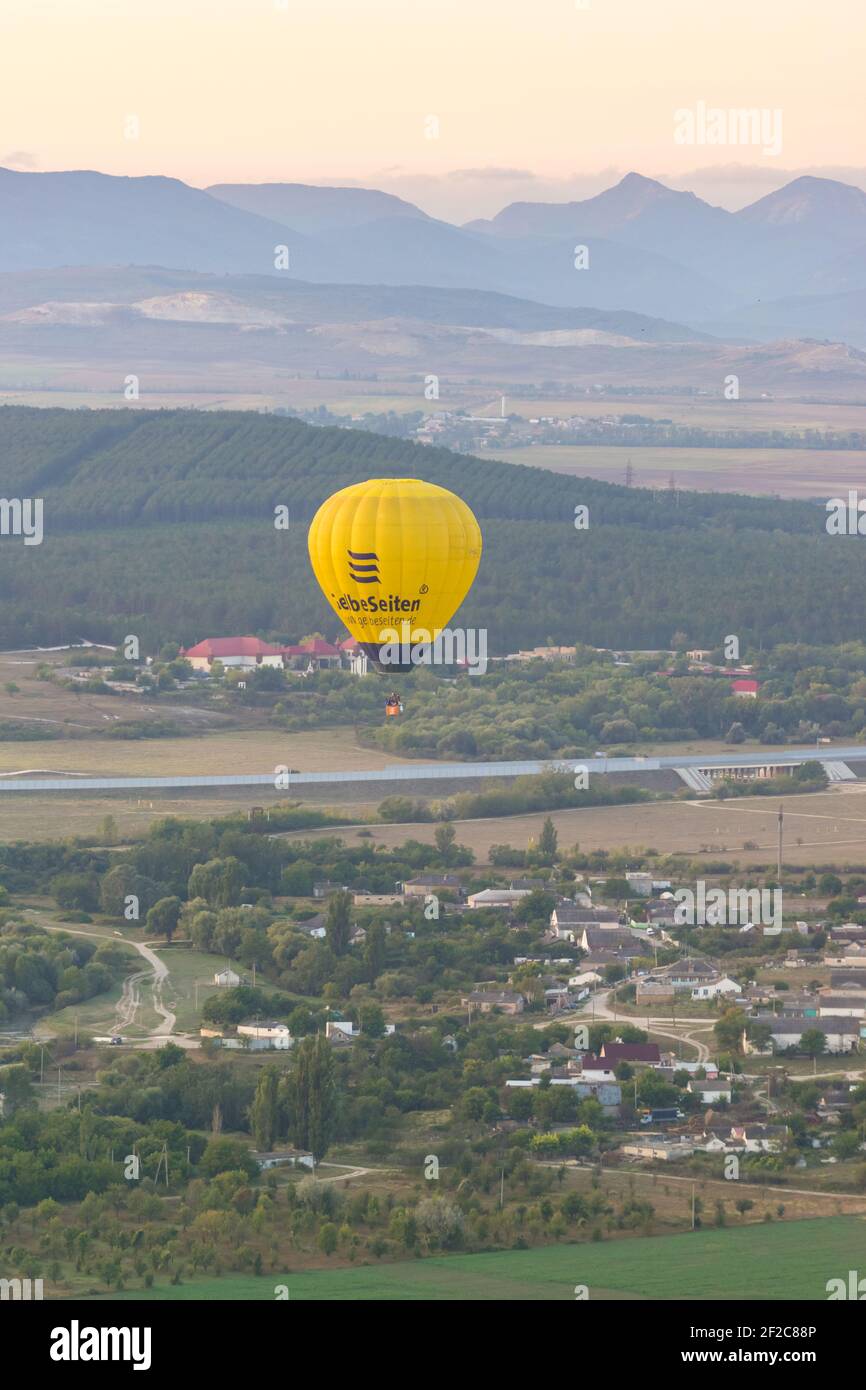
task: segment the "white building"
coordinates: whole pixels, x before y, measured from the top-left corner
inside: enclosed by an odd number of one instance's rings
[[[241,983],[241,976],[228,967],[222,971],[215,973],[213,979],[213,984],[223,987],[238,987]]]
[[[691,1094],[698,1096],[702,1104],[730,1103],[732,1095],[731,1085],[720,1078],[715,1081],[706,1080],[702,1081],[692,1079],[688,1082],[687,1089]]]
[[[251,1039],[253,1043],[265,1044],[278,1050],[287,1050],[292,1046],[293,1040],[287,1024],[276,1022],[269,1022],[263,1023],[255,1022],[253,1023],[239,1024],[237,1028],[237,1034],[239,1038],[245,1037]]]
[[[691,997],[695,1000],[704,1000],[713,999],[721,995],[732,995],[739,996],[742,992],[741,986],[729,977],[725,976],[714,982],[697,986],[692,990]]]
[[[467,900],[469,907],[473,909],[482,908],[502,908],[509,909],[514,907],[522,900],[530,895],[530,890],[522,889],[499,889],[487,888],[469,896]]]

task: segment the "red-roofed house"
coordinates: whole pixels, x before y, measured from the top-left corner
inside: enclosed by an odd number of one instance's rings
[[[219,660],[226,668],[254,669],[259,666],[281,667],[283,663],[281,648],[267,644],[253,636],[207,639],[179,653],[197,670],[209,671],[214,661]]]
[[[287,665],[298,667],[320,669],[339,668],[341,664],[341,649],[318,637],[309,639],[298,645],[284,647],[279,649]]]
[[[601,1060],[611,1066],[615,1066],[622,1062],[643,1064],[651,1066],[659,1066],[661,1062],[660,1052],[657,1044],[646,1043],[642,1044],[630,1043],[604,1042],[601,1047],[599,1055]]]
[[[736,679],[731,682],[731,689],[734,696],[744,698],[757,698],[759,690],[759,682],[752,679]]]

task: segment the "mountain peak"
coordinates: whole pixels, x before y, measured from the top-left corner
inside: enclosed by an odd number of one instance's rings
[[[771,193],[742,209],[736,216],[770,226],[802,225],[812,223],[825,223],[830,218],[838,235],[840,221],[853,223],[852,234],[866,240],[866,192],[855,186],[831,179],[803,174]]]

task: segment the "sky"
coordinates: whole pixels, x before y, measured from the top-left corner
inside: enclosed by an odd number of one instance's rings
[[[862,70],[866,17],[864,0],[577,0],[169,0],[0,0],[0,164],[23,169],[92,168],[119,175],[168,174],[200,187],[216,182],[330,182],[387,188],[454,222],[490,214],[514,198],[561,199],[590,196],[633,169],[735,208],[802,172],[826,174],[866,186],[866,90]],[[777,131],[771,149],[716,121],[716,144],[701,113],[748,108],[761,112]]]

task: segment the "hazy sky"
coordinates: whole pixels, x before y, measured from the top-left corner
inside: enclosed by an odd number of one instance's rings
[[[513,197],[575,197],[596,191],[628,168],[695,187],[705,196],[735,207],[804,169],[833,171],[863,183],[866,94],[863,71],[866,2],[859,0],[566,0],[170,0],[0,0],[0,163],[35,169],[94,168],[117,174],[167,173],[201,186],[218,181],[360,182],[405,192],[433,212],[457,219],[491,211]],[[770,156],[754,145],[676,143],[674,111],[697,111],[699,102],[711,108],[755,108],[781,113],[781,150]]]

